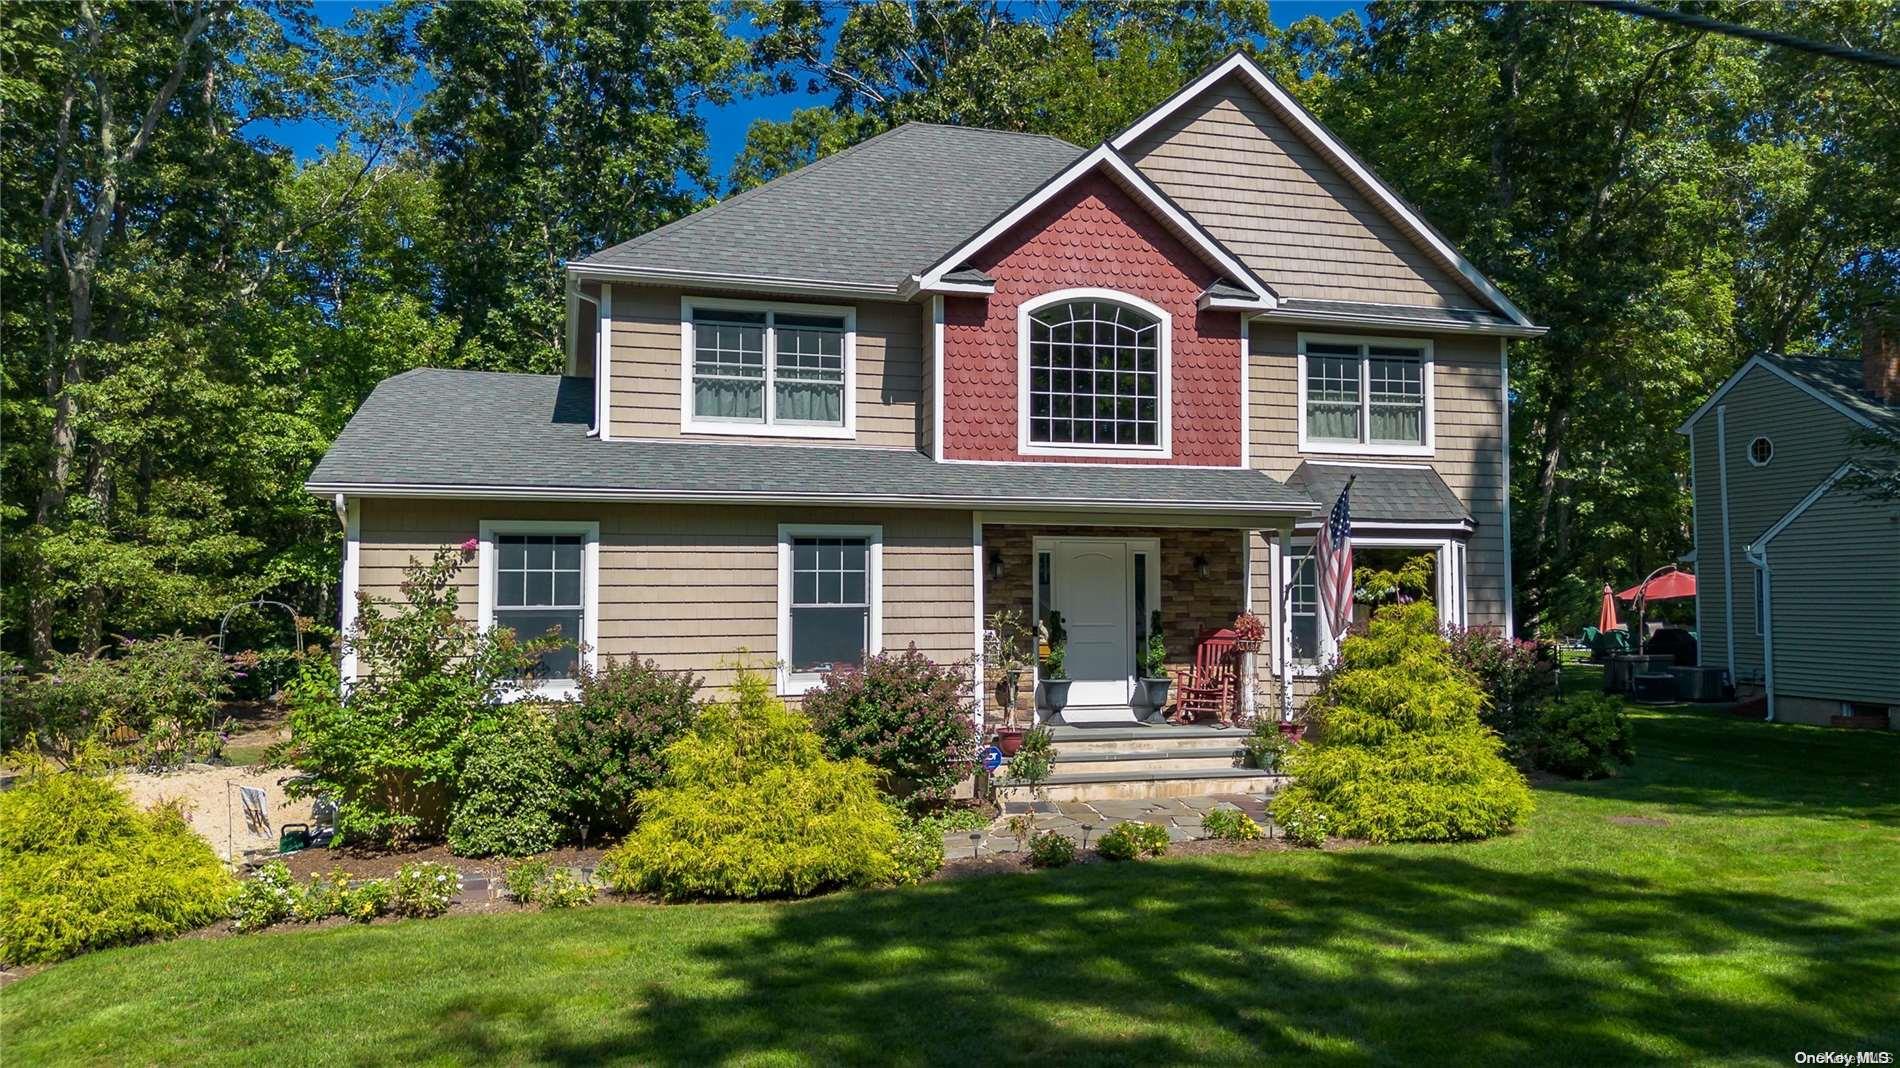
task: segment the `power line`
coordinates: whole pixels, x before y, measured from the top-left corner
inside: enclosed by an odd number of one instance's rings
[[[1583,0],[1588,4],[1633,16],[1657,20],[1724,35],[1752,40],[1847,61],[1900,69],[1900,57],[1892,54],[1825,43],[1784,33],[1732,23],[1684,11],[1624,0]]]

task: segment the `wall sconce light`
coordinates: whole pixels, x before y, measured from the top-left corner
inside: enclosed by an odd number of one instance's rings
[[[988,573],[991,580],[996,581],[1002,579],[1004,567],[1003,560],[1000,552],[991,552],[988,563]]]
[[[1205,555],[1196,555],[1192,562],[1193,569],[1198,578],[1205,580],[1209,578],[1211,573],[1210,563]]]

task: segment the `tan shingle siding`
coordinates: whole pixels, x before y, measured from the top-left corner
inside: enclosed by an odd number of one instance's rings
[[[613,286],[612,434],[617,438],[680,438],[681,325],[679,288]],[[919,448],[925,393],[922,333],[915,305],[866,301],[856,305],[857,444]],[[778,444],[797,443],[798,437],[686,435],[724,441],[754,440]],[[836,446],[838,439],[809,439]],[[787,304],[832,302],[788,300]]]
[[[731,678],[721,665],[744,650],[751,660],[765,665],[777,651],[777,528],[780,523],[876,523],[884,532],[883,647],[899,651],[912,642],[935,661],[951,662],[971,656],[973,604],[969,513],[960,511],[802,509],[368,499],[362,502],[362,590],[383,599],[397,598],[404,563],[475,536],[483,519],[565,519],[598,521],[601,525],[599,622],[602,655],[653,657],[664,667],[702,672],[716,686]],[[477,614],[476,566],[472,557],[459,576],[460,610],[470,620]]]
[[[1303,142],[1250,91],[1232,79],[1213,86],[1132,145],[1128,153],[1140,169],[1283,296],[1461,308],[1483,307],[1461,280],[1440,265],[1382,214],[1364,194]]]
[[[1297,328],[1255,323],[1250,340],[1250,425],[1253,466],[1283,480],[1305,459],[1356,462],[1429,463],[1470,511],[1477,525],[1467,545],[1468,617],[1472,623],[1503,623],[1507,580],[1503,539],[1503,397],[1498,339],[1458,335],[1432,335],[1434,357],[1434,455],[1430,457],[1374,457],[1297,451]]]

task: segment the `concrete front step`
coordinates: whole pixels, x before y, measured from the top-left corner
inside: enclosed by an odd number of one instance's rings
[[[1238,749],[1247,732],[1237,727],[1223,730],[1210,726],[1133,725],[1112,727],[1058,726],[1051,728],[1052,742],[1059,758],[1080,759],[1098,754],[1165,752],[1175,750],[1192,750],[1231,746]]]
[[[1230,768],[1141,772],[1085,772],[1057,771],[1034,792],[1027,786],[1005,782],[996,785],[997,803],[1034,800],[1073,801],[1201,796],[1221,794],[1272,794],[1286,781],[1282,776],[1257,769]]]
[[[1075,753],[1065,745],[1057,750],[1057,771],[1064,773],[1079,773],[1086,774],[1112,772],[1122,774],[1171,771],[1232,769],[1238,767],[1244,751],[1237,746],[1181,747],[1120,752],[1091,752]]]

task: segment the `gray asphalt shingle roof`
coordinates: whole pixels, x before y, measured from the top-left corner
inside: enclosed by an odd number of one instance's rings
[[[418,368],[383,381],[363,404],[310,476],[305,488],[322,493],[421,487],[441,492],[479,488],[487,491],[742,501],[757,499],[852,503],[897,502],[954,506],[1070,507],[1097,504],[1213,512],[1303,514],[1315,507],[1312,499],[1258,471],[1152,465],[939,463],[916,451],[794,444],[781,446],[707,442],[601,441],[587,437],[592,405],[592,381],[580,378]]]
[[[1378,303],[1291,298],[1282,300],[1279,306],[1280,312],[1352,317],[1358,319],[1391,319],[1430,325],[1459,326],[1511,326],[1513,321],[1501,315],[1477,309],[1384,304]]]
[[[1349,504],[1353,523],[1443,523],[1472,522],[1470,512],[1434,469],[1427,467],[1378,467],[1354,465],[1330,465],[1308,461],[1301,464],[1289,477],[1286,484],[1314,499],[1322,509],[1330,509],[1349,478],[1356,478]]]
[[[656,230],[575,261],[578,266],[620,267],[821,282],[858,287],[893,287],[936,261],[1043,184],[1082,154],[1078,146],[1044,135],[912,123],[897,128]]]
[[[1835,358],[1770,356],[1769,360],[1777,367],[1786,371],[1891,433],[1900,433],[1900,408],[1865,392],[1862,364],[1859,360]]]

